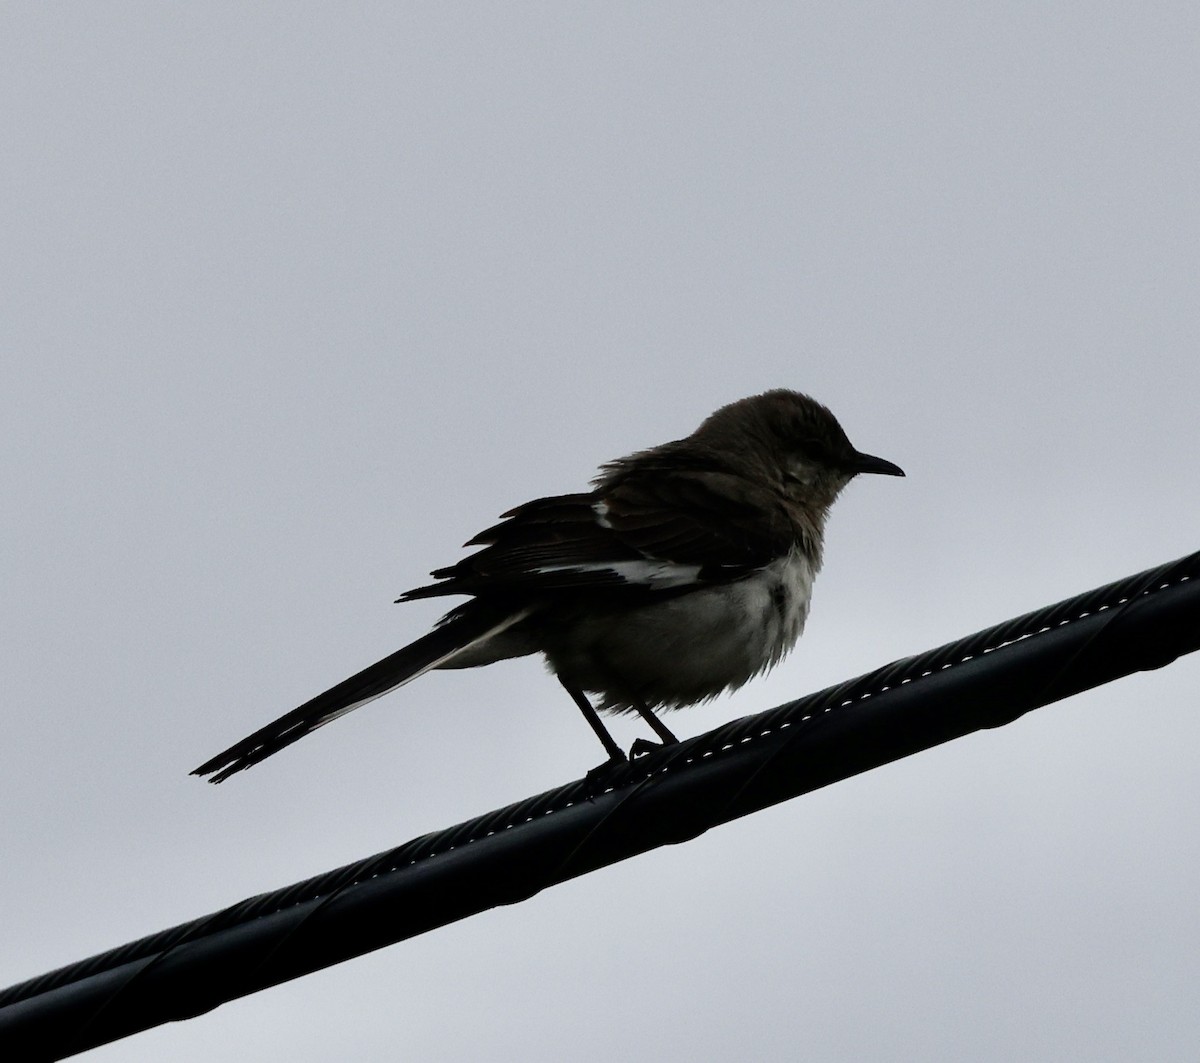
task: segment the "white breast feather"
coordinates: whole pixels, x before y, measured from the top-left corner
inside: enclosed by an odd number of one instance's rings
[[[795,551],[732,583],[698,587],[690,593],[609,614],[582,617],[571,627],[571,639],[547,648],[552,667],[569,682],[602,695],[604,708],[621,712],[629,706],[623,691],[634,690],[647,706],[676,707],[696,703],[738,686],[777,663],[792,647],[804,629],[814,574],[813,566],[801,552]],[[695,566],[666,566],[659,579],[695,580]],[[649,562],[630,562],[634,576],[647,580],[655,578]]]

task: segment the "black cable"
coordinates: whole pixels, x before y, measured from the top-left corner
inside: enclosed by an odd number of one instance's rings
[[[1138,670],[1154,668],[1200,648],[1200,559],[1200,552],[1017,618],[766,712],[736,721],[639,759],[597,782],[585,778],[288,887],[265,894],[0,991],[0,1045],[5,1059],[56,1060],[173,1019],[191,1017],[222,1003],[496,906],[525,900],[544,888],[664,844],[689,840],[711,827],[975,730],[1002,725],[1035,708]]]

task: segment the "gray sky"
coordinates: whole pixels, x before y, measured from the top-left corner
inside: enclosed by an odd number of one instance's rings
[[[0,983],[20,980],[574,778],[600,759],[579,714],[534,660],[422,679],[218,788],[186,776],[203,758],[425,630],[437,603],[389,604],[511,504],[583,485],[600,461],[689,432],[716,405],[776,385],[806,390],[833,407],[857,445],[903,464],[910,478],[856,482],[837,506],[807,635],[784,666],[737,694],[670,720],[687,735],[1200,547],[1196,401],[1200,388],[1200,114],[1195,83],[1200,17],[1194,4],[155,4],[20,4],[1,13],[0,370],[4,715]],[[597,874],[385,951],[93,1052],[95,1061],[617,1059],[1190,1060],[1199,1040],[1199,660],[1185,659]]]

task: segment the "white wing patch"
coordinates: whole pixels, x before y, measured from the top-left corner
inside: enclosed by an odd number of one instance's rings
[[[557,572],[583,573],[587,572],[610,573],[627,583],[658,589],[675,588],[697,584],[701,566],[680,564],[662,560],[646,559],[605,563],[548,565],[535,567],[531,571],[537,574],[547,574]]]

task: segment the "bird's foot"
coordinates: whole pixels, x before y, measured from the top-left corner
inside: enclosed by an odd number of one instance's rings
[[[670,741],[654,742],[644,738],[639,738],[635,740],[630,749],[630,759],[634,760],[653,753],[661,751],[665,748],[678,743],[678,739],[672,737]]]
[[[628,766],[628,760],[623,753],[618,753],[609,757],[607,761],[588,771],[584,780],[593,795],[602,791],[612,778],[622,770]]]

